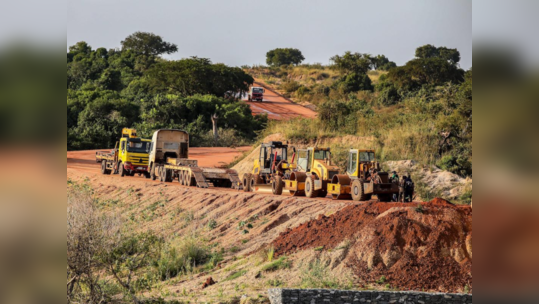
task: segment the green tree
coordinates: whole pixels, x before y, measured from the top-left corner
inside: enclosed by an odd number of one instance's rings
[[[379,70],[386,71],[397,66],[395,62],[391,61],[384,55],[379,55],[375,56],[369,56],[370,62],[371,60],[371,65],[374,70]]]
[[[154,92],[159,92],[186,95],[187,96],[197,94],[209,94],[223,97],[228,93],[239,93],[246,92],[254,80],[251,76],[245,73],[242,69],[235,67],[229,67],[223,64],[212,64],[210,60],[206,58],[201,58],[193,57],[188,59],[184,59],[177,61],[169,61],[159,63],[147,72],[150,85]]]
[[[161,36],[146,32],[135,32],[127,37],[121,42],[122,50],[132,50],[138,54],[141,54],[149,56],[158,56],[164,54],[169,54],[174,53],[178,51],[177,45],[175,44],[164,41]]]
[[[416,51],[416,58],[423,59],[435,58],[439,58],[448,61],[450,64],[455,65],[459,63],[461,58],[460,53],[457,49],[452,49],[445,47],[436,47],[432,45],[428,44],[417,48]]]
[[[365,74],[372,68],[372,63],[369,55],[358,53],[352,53],[348,50],[343,56],[335,55],[329,59],[334,62],[334,67],[341,71],[348,74],[349,73]]]
[[[288,65],[292,64],[297,65],[301,63],[305,59],[300,50],[293,48],[277,48],[266,53],[266,63],[270,66],[275,66]]]

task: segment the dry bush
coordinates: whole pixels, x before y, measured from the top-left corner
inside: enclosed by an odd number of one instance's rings
[[[103,287],[104,283],[100,275],[99,269],[100,265],[95,257],[112,246],[118,241],[120,224],[116,217],[107,216],[98,210],[94,203],[91,192],[78,189],[76,190],[68,191],[67,200],[67,303],[102,303],[107,301],[109,296]]]

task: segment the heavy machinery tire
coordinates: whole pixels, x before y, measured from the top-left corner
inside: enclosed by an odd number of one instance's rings
[[[155,164],[152,164],[150,168],[150,179],[154,181],[158,178],[157,177],[155,174]]]
[[[148,172],[146,172],[143,174],[146,179],[150,179],[151,177],[150,173]]]
[[[247,173],[245,173],[243,177],[243,191],[245,192],[249,192],[251,191],[250,184],[251,178],[251,174]]]
[[[124,164],[120,162],[118,166],[119,173],[120,177],[124,177],[126,175],[126,171],[123,165]]]
[[[253,175],[251,175],[250,184],[250,192],[255,192],[255,187],[256,189],[255,185],[256,185],[259,178],[259,175],[257,174]]]
[[[281,195],[283,191],[283,186],[282,177],[280,176],[276,176],[273,181],[272,187],[272,191],[274,195]]]
[[[311,198],[313,198],[318,197],[319,193],[319,191],[315,189],[314,179],[313,176],[309,176],[306,178],[305,185],[305,193],[306,197]]]
[[[322,198],[325,198],[327,195],[327,190],[321,189],[323,190],[317,190],[319,191],[319,195],[318,196]]]
[[[364,188],[363,184],[364,184],[363,180],[355,180],[352,182],[351,191],[352,199],[355,201],[365,201],[370,200],[371,196],[364,193]]]
[[[188,174],[187,171],[182,171],[180,174],[181,180],[181,184],[184,186],[188,186],[187,175]]]

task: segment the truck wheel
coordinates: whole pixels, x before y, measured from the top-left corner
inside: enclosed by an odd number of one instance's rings
[[[155,164],[152,164],[150,168],[150,179],[154,181],[158,178],[157,177],[155,174]]]
[[[101,169],[101,173],[104,175],[110,174],[111,172],[111,170],[108,170],[106,166],[107,164],[106,165],[106,160],[103,160],[102,163]]]
[[[306,197],[311,198],[313,198],[318,197],[319,193],[319,191],[317,190],[315,190],[315,186],[313,177],[312,176],[308,176],[305,183],[305,193]]]
[[[243,191],[246,192],[250,192],[251,190],[250,185],[251,178],[251,174],[247,173],[243,175]]]
[[[126,171],[123,165],[124,164],[120,162],[118,166],[119,168],[119,173],[120,177],[124,177],[126,174],[126,172],[124,171]]]
[[[355,180],[352,182],[351,191],[352,199],[355,201],[366,201],[370,200],[371,196],[372,195],[365,194],[364,191],[364,182],[361,180]]]
[[[274,179],[272,186],[272,191],[274,195],[281,195],[283,191],[283,186],[282,177],[280,176],[276,176]]]
[[[172,170],[168,169],[165,169],[165,182],[172,182]]]
[[[163,182],[164,181],[163,178],[163,173],[162,175],[163,171],[162,173],[163,169],[163,167],[159,166],[161,167],[158,167],[158,180],[159,182]]]
[[[319,192],[319,197],[324,198],[327,196],[327,190],[321,189],[323,190],[318,190]]]

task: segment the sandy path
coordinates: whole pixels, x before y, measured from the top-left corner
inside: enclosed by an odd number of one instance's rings
[[[283,120],[299,117],[310,118],[316,118],[316,112],[312,110],[292,102],[260,83],[255,81],[255,85],[264,86],[266,91],[264,94],[264,98],[263,102],[250,102],[246,101],[251,107],[253,115],[265,113],[268,114],[268,119]]]

